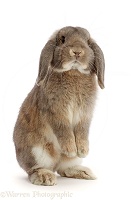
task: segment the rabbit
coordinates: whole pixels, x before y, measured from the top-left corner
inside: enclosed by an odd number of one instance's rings
[[[31,183],[37,185],[46,185],[51,186],[57,184],[56,171],[61,177],[66,177],[91,180],[96,178],[92,171],[88,168],[81,165],[83,157],[86,157],[89,151],[89,140],[88,142],[89,128],[91,123],[99,85],[102,90],[104,87],[104,76],[105,64],[103,52],[97,44],[91,37],[88,31],[84,28],[67,26],[55,32],[50,38],[42,50],[40,57],[38,75],[33,88],[24,101],[20,109],[14,129],[13,137],[16,153],[16,157],[20,166],[25,170]]]

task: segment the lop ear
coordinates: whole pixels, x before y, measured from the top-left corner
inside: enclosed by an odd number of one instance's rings
[[[94,71],[95,71],[98,78],[98,83],[101,89],[105,88],[104,87],[104,78],[105,64],[104,57],[103,53],[101,49],[96,43],[93,39],[90,38],[88,42],[91,49],[93,50],[94,54],[94,68],[95,66]]]
[[[51,38],[46,44],[42,50],[40,57],[39,65],[39,69],[38,76],[36,82],[37,86],[38,84],[38,87],[41,81],[46,79],[48,75],[49,68],[51,64],[51,62],[53,58],[54,51],[56,46],[56,35],[53,35],[55,36]]]

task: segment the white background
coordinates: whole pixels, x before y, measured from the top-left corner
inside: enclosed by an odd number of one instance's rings
[[[132,200],[132,194],[132,127],[132,60],[132,16],[131,1],[127,0],[113,0],[109,1],[103,0],[80,0],[46,0],[15,0],[0,0],[0,199],[14,199],[13,195],[18,195],[20,200],[25,195],[25,199],[30,199],[35,194],[34,198],[47,199],[51,199],[52,195],[57,195],[52,199],[62,199],[58,195],[64,195],[63,199],[85,199],[86,197],[90,200],[98,199],[103,200],[119,199]],[[90,132],[90,152],[88,157],[84,159],[84,165],[89,166],[94,172],[98,178],[96,181],[78,180],[58,177],[58,185],[52,187],[36,186],[29,183],[26,173],[19,167],[16,160],[14,146],[12,139],[13,129],[20,106],[27,94],[33,86],[37,77],[39,58],[41,50],[52,33],[56,30],[67,25],[76,26],[81,26],[89,30],[91,35],[102,49],[104,53],[106,62],[105,83],[105,90],[99,89],[99,95]]]

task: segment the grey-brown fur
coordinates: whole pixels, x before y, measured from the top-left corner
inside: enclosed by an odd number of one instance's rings
[[[55,33],[47,43],[43,49],[40,58],[38,77],[37,82],[23,103],[20,110],[14,130],[14,140],[17,159],[21,167],[28,173],[30,181],[35,184],[48,185],[52,185],[56,184],[56,179],[53,171],[57,170],[60,175],[68,176],[66,172],[68,171],[69,176],[72,177],[72,172],[74,178],[79,178],[91,179],[95,178],[91,174],[88,168],[84,177],[83,172],[73,164],[71,168],[67,168],[65,172],[65,167],[58,167],[63,166],[63,162],[69,163],[79,157],[85,157],[88,153],[88,135],[97,93],[97,77],[100,88],[104,88],[104,59],[103,54],[100,48],[90,36],[87,30],[79,27],[65,27]],[[45,158],[39,158],[39,153],[42,149],[42,155],[48,156]],[[67,70],[64,69],[70,61],[71,69]],[[49,163],[43,163],[44,159],[49,161]],[[79,71],[81,67],[84,68],[82,72]],[[89,171],[90,174],[86,176]]]

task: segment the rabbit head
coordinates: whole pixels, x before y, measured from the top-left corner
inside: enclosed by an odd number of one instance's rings
[[[43,49],[41,53],[39,67],[39,71],[37,80],[37,84],[39,85],[41,81],[45,80],[45,79],[48,75],[49,71],[53,70],[59,73],[61,73],[70,70],[77,70],[85,74],[95,73],[96,74],[98,78],[98,83],[99,85],[103,90],[104,86],[104,68],[105,68],[103,52],[93,39],[91,38],[89,33],[86,29],[79,27],[65,27],[55,32],[51,38],[49,40]]]

